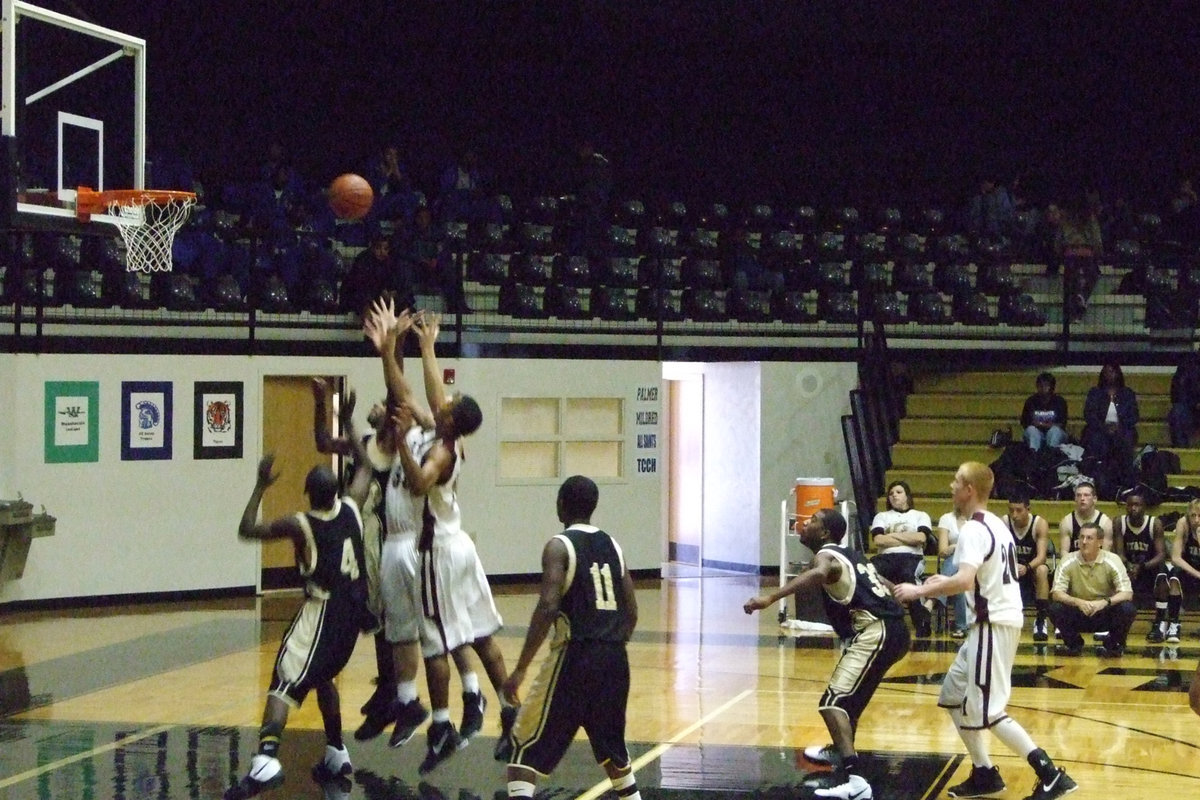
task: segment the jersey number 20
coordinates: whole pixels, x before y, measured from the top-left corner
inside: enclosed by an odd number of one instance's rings
[[[601,610],[613,611],[617,610],[617,603],[610,564],[606,563],[602,566],[594,561],[589,568],[589,572],[592,578],[596,600],[596,609]]]

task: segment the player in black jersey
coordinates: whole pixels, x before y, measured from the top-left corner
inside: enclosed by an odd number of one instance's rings
[[[1168,622],[1167,641],[1173,643],[1178,642],[1180,634],[1179,611],[1185,596],[1196,597],[1200,592],[1200,499],[1194,499],[1189,502],[1186,514],[1180,518],[1176,526],[1170,557],[1172,568],[1169,581],[1171,606],[1170,608],[1171,618]]]
[[[1164,531],[1160,518],[1146,514],[1146,500],[1143,492],[1135,487],[1124,492],[1121,497],[1126,507],[1126,513],[1114,521],[1113,531],[1114,551],[1124,562],[1133,588],[1135,604],[1142,607],[1153,601],[1156,611],[1156,617],[1147,636],[1147,641],[1156,643],[1164,641],[1166,630],[1166,616],[1168,605],[1168,584],[1164,580],[1161,590],[1157,585],[1157,576],[1167,557]]]
[[[258,540],[289,538],[293,543],[300,574],[306,579],[305,600],[281,642],[265,706],[257,751],[247,775],[224,794],[225,800],[243,800],[282,784],[284,775],[277,753],[290,708],[298,708],[311,690],[316,690],[327,742],[324,758],[313,769],[313,779],[323,783],[346,779],[354,770],[343,742],[339,694],[334,680],[348,661],[360,631],[374,620],[367,607],[360,504],[367,495],[371,477],[368,460],[352,424],[354,394],[348,391],[341,410],[341,424],[357,447],[358,469],[345,497],[338,498],[338,479],[327,465],[312,468],[304,482],[312,510],[264,522],[256,521],[263,494],[279,477],[273,471],[274,457],[268,454],[259,462],[255,487],[242,515],[238,531],[240,538]]]
[[[1009,512],[1003,519],[1013,536],[1017,565],[1017,573],[1021,589],[1022,603],[1026,607],[1032,604],[1036,610],[1033,637],[1034,642],[1044,642],[1049,639],[1046,621],[1049,605],[1051,568],[1048,563],[1049,523],[1044,517],[1031,513],[1030,505],[1031,501],[1028,492],[1018,492],[1009,498],[1008,506]]]
[[[860,772],[854,740],[859,719],[888,669],[908,652],[910,641],[903,608],[892,596],[890,583],[876,573],[874,566],[855,551],[836,545],[846,534],[846,521],[837,510],[823,509],[808,518],[800,532],[802,542],[817,552],[811,567],[774,592],[749,599],[744,606],[746,614],[769,607],[783,598],[801,591],[823,589],[821,595],[827,615],[845,646],[818,707],[833,740],[832,746],[806,748],[805,756],[816,762],[833,764],[840,755],[840,783],[814,791],[817,796],[855,800],[872,798],[872,788]]]
[[[1112,520],[1096,507],[1097,496],[1094,484],[1086,480],[1080,480],[1074,487],[1075,509],[1061,520],[1059,530],[1060,536],[1057,554],[1059,559],[1078,549],[1076,542],[1082,524],[1093,522],[1099,525],[1102,533],[1101,545],[1103,549],[1112,550]]]
[[[519,658],[503,685],[504,696],[515,705],[528,667],[552,628],[554,633],[548,656],[518,713],[511,733],[513,748],[507,769],[508,797],[533,797],[539,775],[548,775],[555,769],[580,726],[586,731],[596,760],[607,774],[614,792],[623,800],[641,800],[624,736],[630,676],[626,645],[637,623],[637,604],[633,584],[617,541],[589,522],[599,499],[595,482],[583,476],[571,476],[559,488],[556,513],[566,529],[549,540],[543,549],[541,589]]]

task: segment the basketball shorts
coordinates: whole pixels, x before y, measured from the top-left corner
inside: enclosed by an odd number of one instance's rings
[[[383,537],[382,522],[377,512],[369,511],[363,515],[363,538],[365,574],[367,590],[367,605],[369,610],[382,624],[383,616],[383,600],[380,577]]]
[[[448,653],[479,638],[492,635],[502,627],[503,622],[496,608],[486,575],[473,541],[466,532],[434,536],[430,550],[417,552],[419,570],[418,581],[422,655],[427,658]]]
[[[528,768],[544,776],[550,774],[558,764],[581,726],[587,734],[596,762],[602,765],[610,762],[619,768],[631,764],[625,741],[626,709],[630,683],[630,668],[624,643],[594,642],[569,642],[564,646],[552,648],[519,711],[513,728],[514,752],[511,763]]]
[[[903,618],[889,618],[873,622],[865,627],[846,643],[818,706],[821,710],[834,708],[844,711],[854,726],[889,668],[909,651],[910,636]]]
[[[950,709],[957,708],[961,711],[963,729],[982,729],[990,727],[1006,717],[1006,707],[1011,694],[1011,675],[1021,631],[1020,625],[973,624],[944,678],[938,702],[939,706]]]
[[[268,694],[278,697],[292,708],[299,708],[310,690],[322,683],[330,681],[338,675],[349,660],[360,632],[362,602],[355,603],[346,598],[335,597],[328,599],[307,598],[295,617],[280,645]]]
[[[421,627],[419,583],[419,563],[416,533],[387,534],[383,543],[380,561],[380,590],[383,607],[384,630],[386,639],[393,643],[405,643],[416,642],[420,637]]]

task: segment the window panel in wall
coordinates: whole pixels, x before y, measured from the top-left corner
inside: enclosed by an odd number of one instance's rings
[[[617,477],[621,476],[622,450],[621,441],[592,441],[588,442],[566,442],[564,452],[564,476],[579,474],[594,478]]]
[[[557,478],[559,470],[559,443],[552,441],[526,441],[522,442],[500,442],[500,478],[505,479],[539,479],[548,480]]]
[[[500,477],[508,481],[556,482],[572,474],[583,474],[596,478],[620,478],[623,474],[623,456],[624,400],[618,397],[552,398],[535,397],[531,398],[501,398]]]

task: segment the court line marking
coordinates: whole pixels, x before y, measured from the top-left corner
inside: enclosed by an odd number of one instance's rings
[[[101,746],[60,759],[30,770],[0,780],[0,789],[23,782],[82,760],[92,758],[96,756],[125,746],[132,743],[163,733],[180,726],[179,724],[166,724],[153,727]]]
[[[755,694],[757,690],[747,689],[675,734],[665,742],[660,743],[643,755],[633,760],[631,767],[634,774],[642,767],[660,757],[681,740],[720,715],[750,695]],[[575,798],[575,800],[595,800],[608,791],[611,787],[610,781],[606,778]]]

